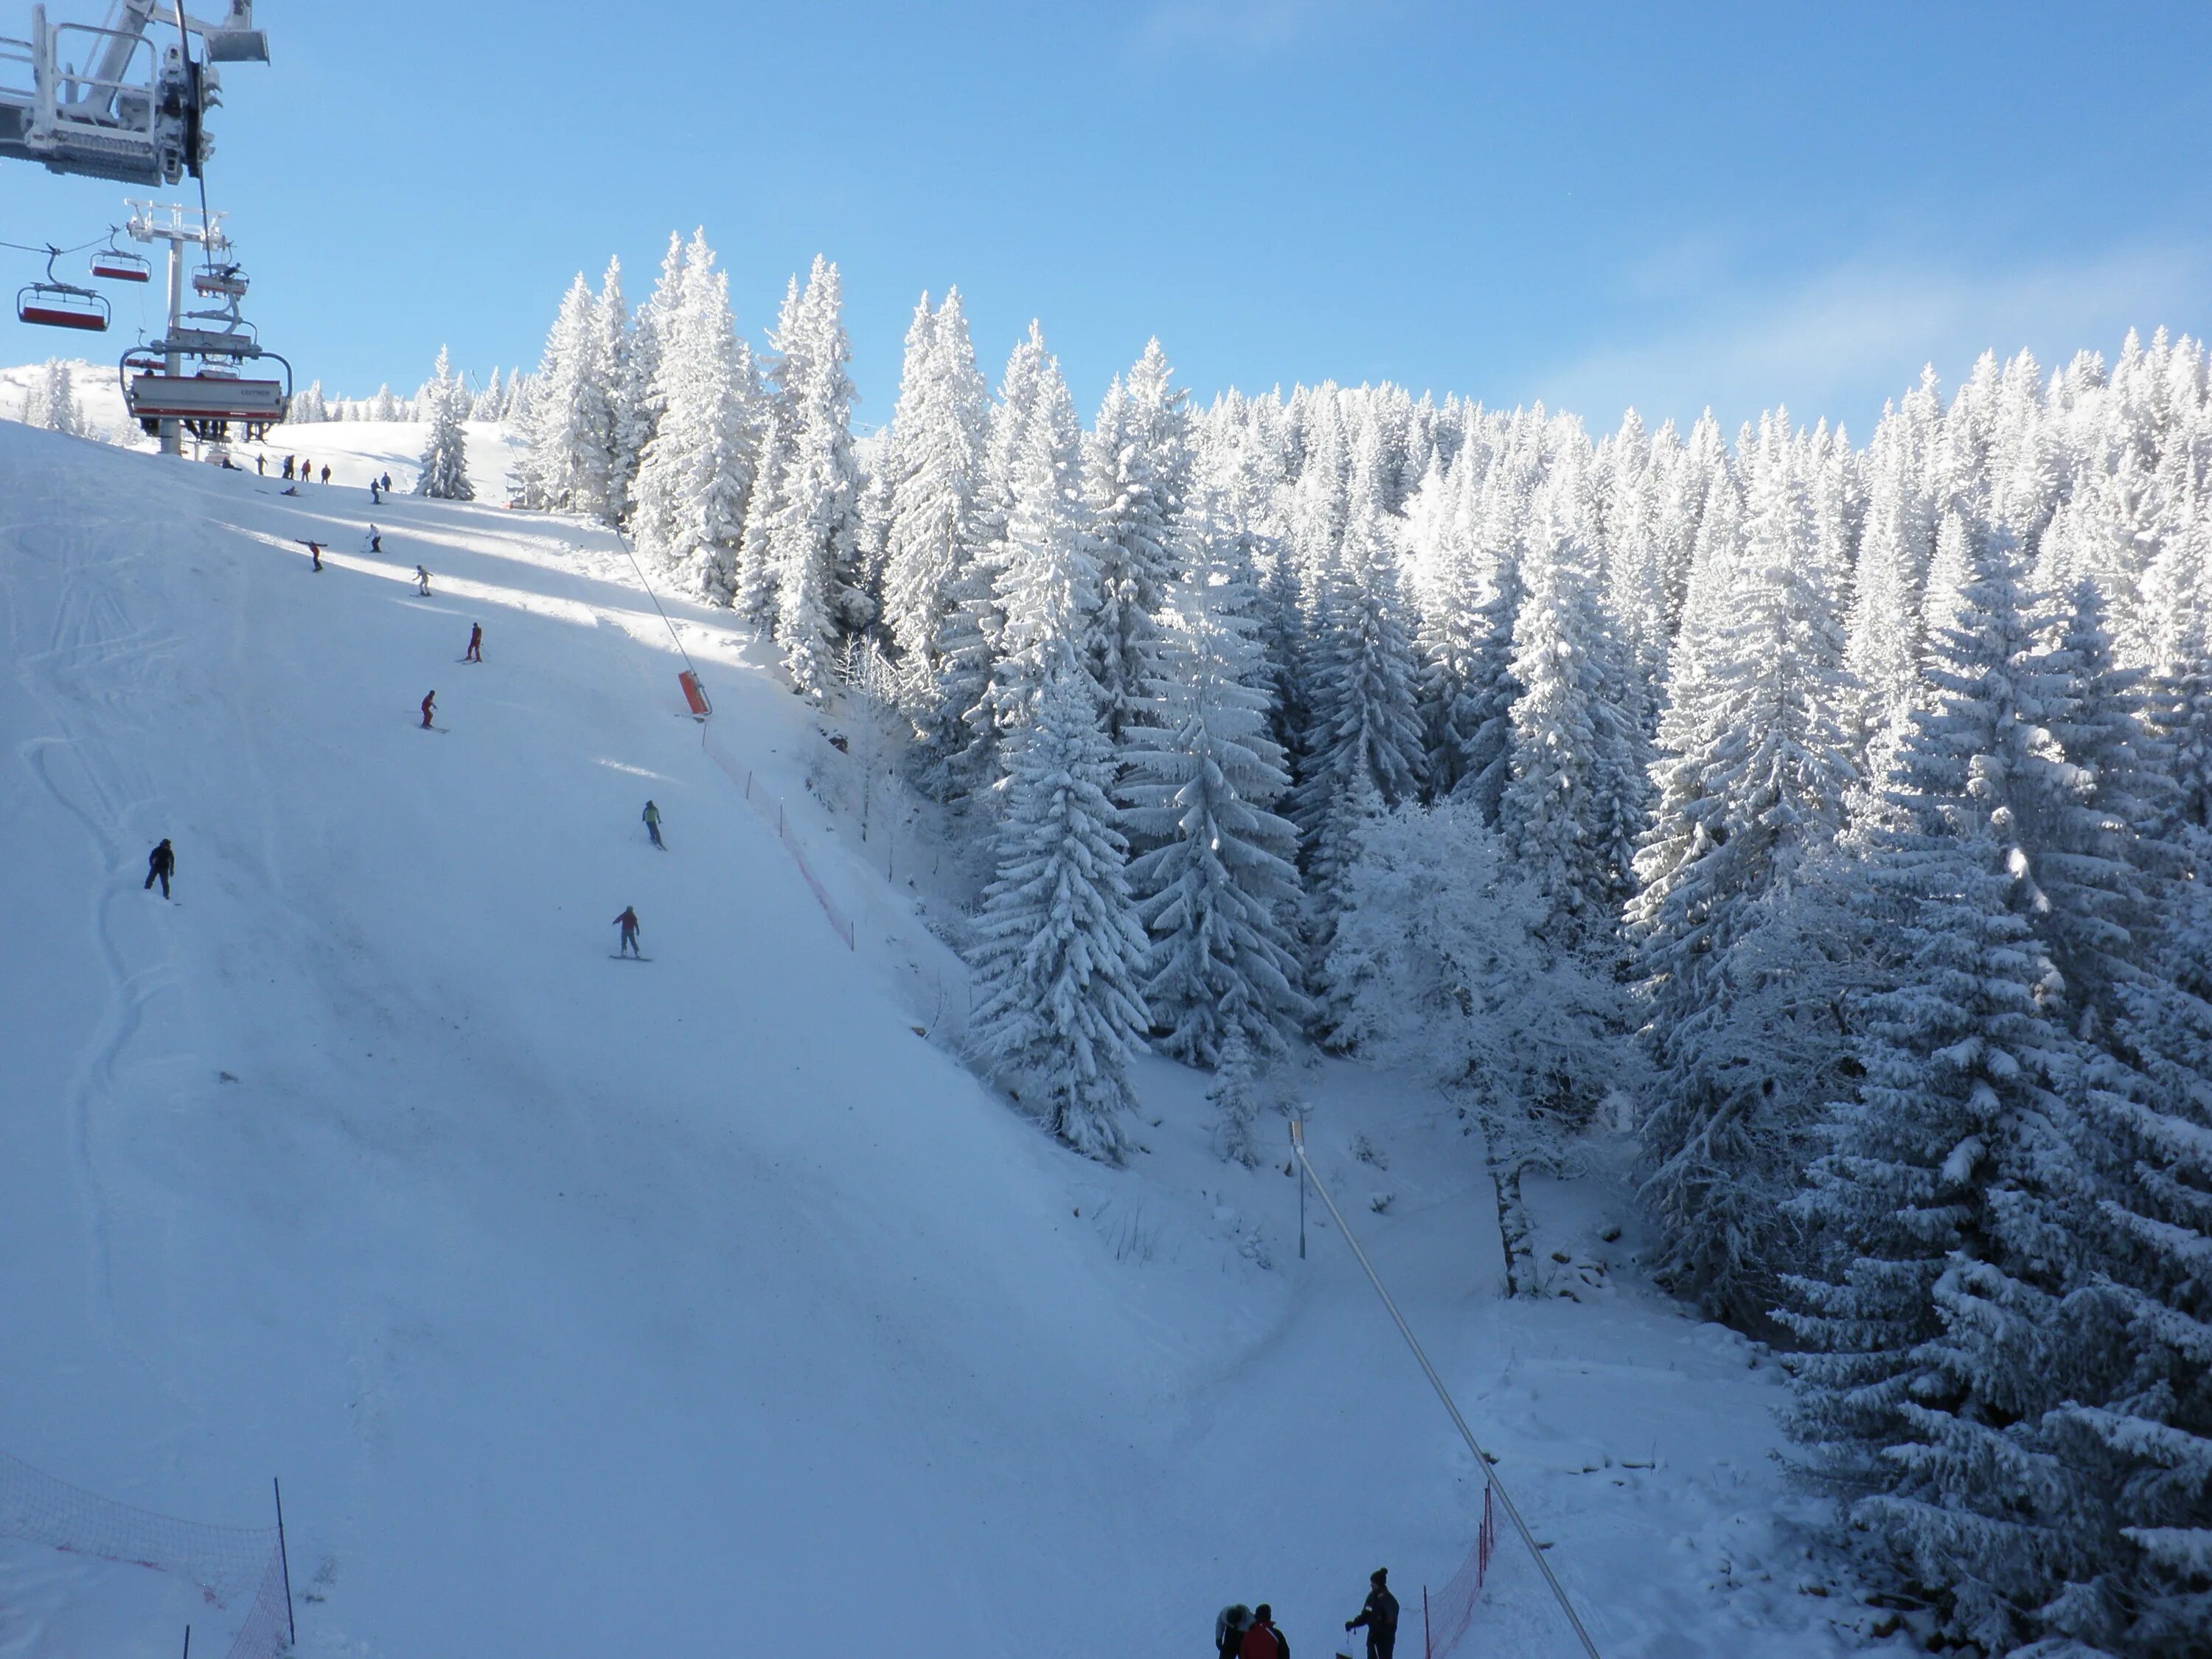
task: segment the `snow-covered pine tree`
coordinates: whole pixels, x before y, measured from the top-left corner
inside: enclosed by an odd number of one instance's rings
[[[1399,562],[1382,505],[1382,433],[1375,421],[1363,420],[1356,434],[1341,540],[1321,574],[1308,659],[1306,699],[1310,711],[1305,767],[1291,799],[1304,849],[1313,902],[1312,943],[1316,960],[1324,957],[1339,901],[1337,883],[1356,853],[1359,826],[1383,810],[1417,797],[1424,759],[1417,691],[1418,665],[1399,578]]]
[[[795,686],[811,696],[820,696],[833,678],[832,659],[840,642],[868,624],[873,607],[858,586],[860,477],[852,447],[849,411],[856,393],[847,370],[851,348],[842,318],[842,281],[836,265],[817,255],[797,313],[799,349],[787,346],[784,386],[793,426],[771,532],[769,554],[775,574],[775,634]]]
[[[1936,710],[1916,714],[1891,784],[1901,823],[1873,837],[1869,891],[1893,943],[1887,988],[1870,1000],[1857,1097],[1831,1108],[1828,1152],[1811,1166],[1812,1188],[1792,1208],[1830,1243],[1827,1264],[1794,1279],[1784,1318],[1809,1350],[1796,1363],[1800,1398],[1790,1426],[1820,1470],[1853,1492],[1846,1538],[1881,1582],[1935,1604],[1953,1634],[2005,1651],[2029,1635],[2027,1617],[2063,1577],[2074,1542],[2040,1521],[2062,1488],[2061,1470],[2033,1432],[2041,1415],[2057,1405],[2055,1331],[2061,1299],[2079,1274],[2082,1170],[2075,1149],[2071,1045],[2045,1013],[2059,977],[2033,932],[2031,853],[2017,842],[2024,793],[2057,767],[2041,740],[2054,681],[2021,592],[2020,556],[2002,540],[1979,551],[1955,618],[1932,648]]]
[[[639,545],[695,591],[719,604],[731,604],[735,597],[738,550],[750,495],[754,488],[752,421],[757,391],[750,352],[733,328],[726,273],[714,269],[715,256],[698,230],[649,306],[657,372],[647,401],[656,416],[635,478],[633,525]]]
[[[1232,1051],[1262,1058],[1279,1054],[1306,1013],[1296,947],[1283,922],[1299,898],[1295,829],[1272,810],[1290,785],[1280,750],[1269,734],[1267,669],[1258,636],[1258,598],[1247,550],[1240,544],[1220,482],[1200,484],[1177,532],[1173,559],[1186,575],[1173,582],[1146,703],[1124,750],[1126,828],[1151,849],[1130,865],[1130,879],[1153,942],[1143,990],[1165,1053],[1199,1066],[1226,1065]]]
[[[1663,787],[1638,869],[1644,884],[1629,910],[1650,1001],[1655,1099],[1644,1121],[1645,1198],[1658,1215],[1665,1239],[1658,1271],[1674,1290],[1729,1318],[1753,1321],[1774,1303],[1775,1274],[1790,1263],[1790,1239],[1776,1206],[1799,1188],[1811,1121],[1837,1079],[1820,1049],[1834,1034],[1823,936],[1789,913],[1809,899],[1798,884],[1808,862],[1819,865],[1816,908],[1832,909],[1829,852],[1840,827],[1850,772],[1840,609],[1817,550],[1811,500],[1780,421],[1770,419],[1749,468],[1744,543],[1722,615],[1707,611],[1722,598],[1708,581],[1693,580],[1689,612],[1698,633],[1664,726]]]
[[[944,733],[942,757],[930,770],[932,785],[941,795],[975,797],[997,778],[999,732],[990,694],[1000,653],[1006,620],[999,590],[1008,557],[1006,537],[1015,482],[1044,392],[1059,374],[1034,319],[1025,337],[1010,354],[997,402],[989,413],[982,470],[975,501],[975,552],[956,581],[939,649],[938,692],[939,723]]]
[[[609,524],[619,524],[629,515],[630,487],[638,463],[638,449],[646,428],[636,400],[642,388],[634,380],[630,349],[632,332],[629,311],[622,285],[619,258],[611,258],[592,310],[592,353],[602,378],[604,409],[599,441],[605,451],[605,495],[598,508],[599,516]]]
[[[1607,698],[1607,641],[1595,590],[1586,443],[1577,431],[1562,443],[1537,500],[1523,567],[1526,590],[1515,629],[1512,675],[1522,690],[1512,707],[1510,777],[1500,801],[1499,822],[1506,840],[1549,903],[1563,937],[1595,938],[1622,879],[1613,843],[1621,815],[1619,794],[1631,771],[1628,714]]]
[[[426,394],[428,433],[416,483],[416,493],[434,499],[472,501],[476,495],[467,473],[465,421],[471,404],[465,380],[452,369],[447,348],[441,346]]]
[[[490,422],[502,419],[508,395],[502,383],[501,371],[495,365],[483,389],[472,398],[469,418],[473,421]]]
[[[741,539],[735,608],[747,621],[760,628],[771,628],[776,615],[778,573],[774,550],[775,530],[782,514],[784,481],[791,464],[798,424],[795,389],[805,378],[800,288],[795,274],[789,278],[775,328],[770,331],[763,377],[766,382],[757,424],[754,478]]]
[[[1142,719],[1158,643],[1154,621],[1172,574],[1171,525],[1188,488],[1191,427],[1185,392],[1169,385],[1173,374],[1157,338],[1149,341],[1142,357],[1109,391],[1085,447],[1084,483],[1091,527],[1098,550],[1103,608],[1100,620],[1098,678],[1104,697],[1108,734],[1117,744],[1128,740],[1128,729]]]
[[[25,392],[23,418],[26,424],[75,435],[86,435],[88,428],[75,392],[69,365],[58,358],[50,358],[35,372]]]
[[[1128,890],[1124,842],[1109,793],[1115,769],[1112,750],[1100,725],[1097,689],[1071,634],[1053,642],[1030,720],[1006,744],[1006,810],[993,844],[995,878],[986,890],[971,952],[978,1002],[971,1024],[970,1051],[986,1069],[1029,1094],[1035,1109],[1065,1142],[1088,1156],[1118,1164],[1130,1145],[1122,1118],[1131,1102],[1127,1071],[1150,1020],[1138,981],[1147,945]]]
[[[526,502],[533,507],[603,516],[609,497],[606,369],[594,325],[595,301],[586,279],[579,272],[565,297],[550,333],[531,400],[527,452],[517,471]],[[383,387],[373,409],[390,404],[389,387]]]
[[[884,624],[901,655],[900,684],[908,713],[932,750],[942,752],[958,711],[946,708],[941,686],[961,586],[976,551],[988,398],[976,361],[957,288],[933,313],[925,293],[908,331],[900,394],[886,442],[884,471],[888,496],[883,602]]]
[[[1042,686],[1063,653],[1073,648],[1088,675],[1098,660],[1103,600],[1096,545],[1087,531],[1080,491],[1079,433],[1074,406],[1056,362],[1048,358],[1039,368],[1013,469],[1002,544],[996,556],[995,605],[1000,619],[998,650],[986,699],[999,742],[1030,723]]]

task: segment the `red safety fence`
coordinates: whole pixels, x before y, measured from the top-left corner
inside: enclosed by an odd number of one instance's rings
[[[1424,1608],[1426,1659],[1443,1659],[1465,1636],[1472,1624],[1487,1579],[1498,1539],[1493,1491],[1486,1481],[1482,1515],[1474,1544],[1459,1569],[1432,1599],[1424,1589]]]
[[[228,1651],[229,1659],[276,1659],[289,1649],[291,1627],[280,1528],[228,1528],[187,1521],[126,1505],[73,1486],[0,1451],[0,1535],[29,1540],[61,1551],[173,1575],[198,1589],[205,1619],[228,1614],[239,1620]]]
[[[776,834],[840,939],[852,950],[856,948],[856,933],[853,921],[842,913],[813,872],[792,828],[782,800],[760,784],[750,769],[741,766],[724,752],[708,724],[702,727],[702,748],[741,791],[745,799]]]

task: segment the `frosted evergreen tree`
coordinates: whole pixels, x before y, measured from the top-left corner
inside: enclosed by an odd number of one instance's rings
[[[465,422],[471,404],[465,380],[451,368],[447,350],[442,345],[426,394],[428,433],[417,476],[415,492],[436,500],[473,501],[475,493],[467,474]]]
[[[1073,402],[1055,362],[1042,365],[1012,475],[1003,541],[997,557],[995,598],[1000,623],[997,655],[986,697],[993,728],[1000,742],[1030,722],[1042,686],[1065,653],[1073,650],[1088,676],[1100,659],[1101,621],[1104,603],[1097,548],[1085,523],[1080,489],[1079,434]]]
[[[772,626],[776,615],[779,573],[775,553],[775,528],[782,514],[784,482],[792,463],[798,428],[797,388],[805,381],[805,342],[801,318],[802,295],[796,276],[790,277],[775,328],[771,331],[764,374],[767,385],[758,420],[754,476],[741,542],[735,607],[747,621],[764,629]]]
[[[1213,1145],[1218,1157],[1253,1168],[1260,1164],[1258,1122],[1262,1105],[1261,1068],[1240,1028],[1232,1026],[1224,1039],[1220,1059],[1206,1098],[1214,1109]]]
[[[605,494],[598,513],[608,523],[620,523],[628,516],[630,489],[638,462],[638,451],[647,428],[636,401],[642,388],[632,380],[630,317],[622,287],[620,259],[611,258],[592,308],[592,355],[601,381],[604,408],[599,441],[605,451]]]
[[[1927,487],[1926,472],[1940,418],[1931,370],[1914,392],[1887,410],[1876,428],[1866,461],[1868,497],[1849,634],[1848,665],[1860,692],[1857,738],[1862,756],[1876,734],[1893,727],[1923,702],[1923,597],[1940,515]]]
[[[924,294],[908,331],[899,398],[888,435],[883,471],[889,497],[884,547],[884,622],[902,657],[901,683],[908,711],[931,746],[942,749],[957,711],[946,708],[940,690],[962,582],[976,552],[988,399],[956,288],[933,314]]]
[[[1811,1351],[1798,1362],[1799,1405],[1791,1425],[1825,1473],[1860,1493],[1849,1505],[1850,1536],[1881,1577],[1935,1601],[1954,1632],[1998,1650],[2018,1644],[2067,1543],[2036,1518],[2063,1486],[2059,1466],[2035,1441],[2032,1425],[2055,1405],[2051,1331],[2080,1259],[2076,1223],[2083,1180],[2067,1097],[2075,1069],[2070,1044],[2045,1012],[2059,975],[2033,932],[2033,854],[2016,840],[2033,773],[2052,766],[2039,735],[2051,711],[2052,677],[2019,587],[2018,556],[2002,544],[1979,556],[1954,625],[1938,638],[1931,673],[1941,702],[1914,720],[1891,789],[1903,822],[1875,838],[1869,891],[1892,927],[1891,988],[1870,1000],[1858,1097],[1832,1109],[1829,1152],[1812,1165],[1812,1190],[1794,1207],[1834,1246],[1830,1266],[1797,1279],[1784,1318]]]
[[[604,516],[611,498],[606,441],[608,421],[606,370],[595,325],[595,301],[580,272],[564,298],[551,331],[531,400],[527,453],[518,471],[526,503],[534,507]],[[389,388],[384,387],[373,408],[390,404]]]
[[[1299,898],[1295,829],[1271,810],[1290,785],[1281,751],[1269,735],[1267,670],[1258,637],[1258,594],[1218,483],[1201,486],[1177,535],[1175,561],[1188,575],[1173,584],[1146,704],[1132,711],[1144,721],[1122,756],[1130,773],[1123,791],[1129,832],[1153,848],[1132,863],[1129,875],[1153,942],[1143,989],[1165,1054],[1206,1067],[1225,1064],[1233,1050],[1250,1058],[1279,1055],[1305,1013],[1295,946],[1282,921]]]
[[[1307,658],[1305,762],[1291,801],[1302,838],[1313,904],[1309,940],[1316,960],[1324,959],[1340,901],[1340,881],[1357,854],[1363,827],[1391,806],[1417,798],[1425,760],[1418,701],[1419,665],[1400,584],[1398,561],[1382,506],[1382,432],[1373,421],[1364,421],[1358,434],[1340,544],[1321,574]]]
[[[1604,626],[1595,598],[1584,446],[1565,446],[1539,497],[1524,564],[1526,588],[1516,626],[1511,673],[1522,690],[1512,707],[1510,777],[1501,799],[1498,820],[1508,842],[1547,898],[1556,922],[1589,937],[1608,909],[1620,879],[1611,844],[1618,815],[1614,789],[1627,770],[1628,715],[1607,698]]]
[[[483,390],[473,396],[468,417],[473,421],[489,422],[502,419],[508,395],[502,383],[501,371],[495,366]]]
[[[1673,1289],[1737,1318],[1756,1318],[1773,1300],[1772,1273],[1788,1256],[1776,1206],[1796,1188],[1825,1069],[1803,1063],[1833,1031],[1820,933],[1789,913],[1806,900],[1798,883],[1811,862],[1826,878],[1850,777],[1842,620],[1815,544],[1811,499],[1773,424],[1752,471],[1743,548],[1723,617],[1702,615],[1712,591],[1693,584],[1690,614],[1703,620],[1694,676],[1676,687],[1685,706],[1670,707],[1660,769],[1662,788],[1638,868],[1643,884],[1627,915],[1642,951],[1657,1075],[1644,1142],[1650,1174],[1644,1190],[1666,1232],[1659,1272]],[[1820,881],[1819,908],[1834,909],[1832,884]],[[1777,998],[1775,978],[1788,981],[1793,1000]]]
[[[1054,642],[1030,720],[1008,744],[1006,811],[994,844],[995,878],[986,890],[971,951],[977,998],[969,1047],[981,1065],[1020,1090],[1063,1141],[1088,1156],[1118,1164],[1130,1145],[1122,1120],[1132,1102],[1126,1071],[1150,1021],[1138,981],[1147,944],[1127,888],[1126,848],[1109,793],[1115,769],[1112,749],[1100,725],[1097,690],[1071,636]]]
[[[1059,374],[1034,319],[1025,337],[1010,354],[997,402],[989,414],[982,471],[975,501],[975,553],[954,583],[939,655],[938,690],[939,724],[943,732],[943,764],[935,772],[936,787],[947,795],[987,788],[997,775],[999,729],[991,694],[1006,623],[999,588],[1008,559],[1007,530],[1018,471],[1026,453],[1030,431],[1044,401],[1057,404],[1059,393],[1045,394]]]
[[[1156,616],[1172,573],[1171,525],[1188,483],[1190,435],[1186,396],[1170,384],[1172,372],[1158,340],[1153,338],[1137,363],[1109,389],[1085,447],[1085,485],[1091,532],[1097,544],[1103,597],[1097,676],[1106,699],[1107,732],[1117,744],[1127,740],[1128,727],[1140,720],[1157,647]]]
[[[714,269],[714,256],[701,231],[683,251],[678,268],[665,276],[650,308],[656,375],[646,401],[655,412],[654,428],[639,462],[632,523],[639,545],[693,590],[718,603],[732,604],[747,501],[754,488],[752,427],[757,387],[750,351],[734,331],[726,273]]]
[[[836,266],[817,255],[797,313],[794,341],[787,346],[782,388],[793,427],[770,532],[769,556],[775,574],[775,635],[795,685],[811,696],[820,696],[833,678],[832,659],[840,641],[866,625],[873,608],[858,586],[860,473],[854,456],[849,422],[854,389],[847,370],[851,349],[842,321],[841,279]]]
[[[69,365],[58,358],[50,358],[34,374],[26,390],[23,418],[26,424],[74,435],[87,435],[88,426],[74,388]]]

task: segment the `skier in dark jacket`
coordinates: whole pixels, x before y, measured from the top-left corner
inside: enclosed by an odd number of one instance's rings
[[[288,482],[292,480],[295,475],[295,459],[288,454],[283,459],[281,472],[282,479]]]
[[[619,955],[641,956],[637,939],[639,921],[633,907],[627,907],[613,921],[621,930]]]
[[[657,848],[666,850],[660,834],[660,812],[654,802],[649,799],[645,806],[642,817],[653,844]]]
[[[1251,1609],[1238,1602],[1224,1607],[1217,1616],[1215,1634],[1217,1659],[1237,1659],[1244,1632],[1249,1626],[1252,1616]]]
[[[331,475],[331,471],[329,464],[325,464],[320,470],[320,481],[325,484],[329,483]]]
[[[164,900],[170,898],[170,884],[175,865],[173,850],[169,839],[164,838],[149,855],[149,872],[143,888],[150,891],[158,878]]]
[[[422,724],[423,729],[432,729],[434,709],[434,689],[425,696],[421,703]]]
[[[482,630],[480,623],[472,623],[467,647],[463,661],[482,664],[481,647]]]
[[[1397,1600],[1387,1587],[1387,1569],[1378,1568],[1370,1576],[1370,1590],[1358,1616],[1345,1625],[1347,1632],[1364,1626],[1367,1632],[1366,1645],[1368,1659],[1392,1659],[1400,1610]]]

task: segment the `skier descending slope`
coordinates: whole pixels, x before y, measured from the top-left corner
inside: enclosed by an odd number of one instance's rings
[[[433,729],[433,717],[434,711],[434,689],[425,695],[421,703],[422,729]]]
[[[653,846],[663,850],[666,849],[660,833],[661,816],[656,804],[649,799],[645,806],[642,817]]]
[[[481,654],[482,629],[480,623],[472,623],[467,648],[462,661],[481,664],[483,659]]]
[[[149,872],[144,884],[144,889],[150,891],[158,878],[165,901],[170,897],[171,879],[174,871],[175,859],[171,842],[165,837],[149,856]]]
[[[639,921],[633,907],[627,907],[613,921],[621,929],[620,942],[617,956],[632,956],[642,960],[638,944]]]

